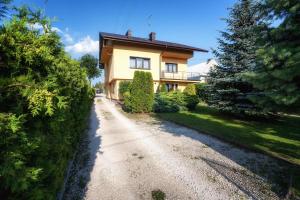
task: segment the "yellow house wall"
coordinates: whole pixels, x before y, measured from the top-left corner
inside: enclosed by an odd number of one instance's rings
[[[118,91],[120,82],[124,80],[132,80],[136,70],[139,70],[147,72],[151,72],[154,82],[154,92],[158,91],[160,86],[163,82],[168,83],[177,83],[179,91],[183,91],[188,83],[183,81],[164,81],[160,80],[160,72],[165,70],[165,63],[177,63],[179,73],[180,72],[187,72],[187,59],[166,58],[161,56],[162,51],[158,50],[150,49],[117,45],[113,45],[113,51],[112,55],[106,66],[105,70],[106,94],[107,98],[118,99],[121,97]],[[132,69],[130,67],[130,56],[137,57],[150,58],[150,70]]]
[[[133,79],[134,73],[137,70],[145,71],[147,72],[151,72],[152,74],[153,80],[157,80],[157,82],[160,78],[160,57],[161,51],[158,50],[146,49],[134,47],[121,46],[115,45],[113,49],[113,54],[111,67],[115,69],[113,74],[113,78],[116,79]],[[130,56],[137,57],[150,58],[150,70],[135,69],[131,69],[130,66]]]

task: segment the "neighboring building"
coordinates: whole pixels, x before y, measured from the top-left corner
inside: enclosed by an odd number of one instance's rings
[[[121,99],[118,90],[120,81],[127,80],[132,80],[134,75],[134,71],[139,70],[151,72],[153,79],[155,93],[158,89],[160,84],[165,83],[168,89],[169,90],[174,89],[183,90],[187,84],[200,82],[201,77],[200,73],[187,72],[187,63],[188,59],[192,58],[194,51],[205,52],[209,52],[203,49],[180,44],[156,40],[154,31],[149,34],[149,39],[133,37],[131,31],[127,31],[126,35],[122,35],[100,32],[100,47],[99,56],[101,65],[105,70],[105,91],[108,98],[117,99]]]
[[[206,81],[206,79],[209,75],[210,70],[214,68],[217,64],[216,60],[213,59],[209,59],[205,62],[204,62],[194,65],[188,67],[187,71],[191,73],[199,73],[201,76],[201,81],[204,82]]]

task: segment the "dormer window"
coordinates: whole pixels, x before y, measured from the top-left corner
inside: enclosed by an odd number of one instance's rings
[[[130,57],[130,68],[135,69],[148,69],[146,70],[150,69],[150,58],[133,57]]]

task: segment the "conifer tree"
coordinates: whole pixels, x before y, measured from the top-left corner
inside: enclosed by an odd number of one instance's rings
[[[211,77],[209,86],[210,90],[210,97],[208,103],[213,106],[223,111],[227,111],[238,114],[252,114],[258,111],[254,104],[247,98],[253,91],[252,85],[247,82],[242,80],[241,75],[244,71],[255,69],[255,52],[258,48],[256,44],[257,38],[257,33],[259,17],[257,6],[252,0],[239,0],[230,10],[229,17],[225,20],[227,24],[227,30],[221,32],[221,38],[218,39],[219,44],[218,49],[213,51],[213,52],[218,60],[218,65],[211,71],[210,75]]]
[[[249,72],[245,74],[246,80],[250,81],[254,86],[261,90],[261,93],[252,97],[253,100],[267,111],[274,111],[272,112],[292,110],[299,112],[300,108],[300,0],[266,0],[262,3],[261,7],[265,14],[264,21],[268,22],[269,26],[265,32],[261,32],[261,39],[262,47],[257,52],[258,61],[257,66],[254,72]],[[275,20],[281,21],[280,25],[274,27]]]

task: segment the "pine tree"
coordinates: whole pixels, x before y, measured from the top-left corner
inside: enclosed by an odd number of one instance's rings
[[[246,80],[250,81],[253,85],[262,91],[259,95],[253,96],[253,100],[267,111],[271,111],[275,112],[280,111],[288,111],[292,110],[294,112],[300,110],[300,0],[265,0],[261,6],[262,10],[266,13],[264,20],[269,23],[267,30],[261,34],[262,39],[261,40],[262,46],[258,51],[258,62],[256,70],[245,74]],[[280,25],[274,27],[275,20],[281,21]]]
[[[247,98],[253,91],[252,85],[247,82],[242,80],[241,75],[244,71],[255,69],[255,52],[258,48],[256,44],[257,36],[256,31],[259,27],[258,23],[259,17],[257,6],[252,0],[240,0],[230,9],[229,18],[225,19],[227,26],[227,31],[222,31],[221,36],[218,40],[219,44],[218,49],[213,51],[213,52],[218,60],[218,64],[210,74],[211,77],[209,86],[210,90],[210,97],[208,103],[212,106],[217,108],[223,111],[227,111],[238,114],[252,114],[257,112],[258,110],[252,102]]]

